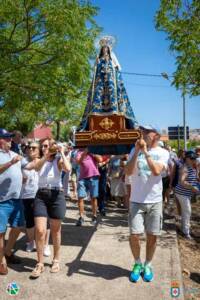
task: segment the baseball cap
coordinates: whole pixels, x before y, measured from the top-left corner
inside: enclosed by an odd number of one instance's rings
[[[0,138],[9,138],[14,136],[14,134],[10,132],[9,132],[5,129],[4,128],[0,128]]]
[[[196,153],[190,150],[191,151],[186,151],[185,154],[185,158],[196,159],[197,157]]]
[[[161,131],[160,128],[156,127],[158,126],[152,125],[142,125],[138,127],[142,130],[152,131],[158,133],[160,135],[161,135]]]

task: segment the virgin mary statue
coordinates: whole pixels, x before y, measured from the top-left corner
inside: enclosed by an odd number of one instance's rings
[[[104,36],[99,42],[100,50],[95,63],[94,70],[93,79],[88,94],[87,102],[83,116],[81,122],[79,126],[78,131],[83,131],[88,130],[88,121],[90,115],[101,115],[107,116],[115,114],[118,115],[122,115],[125,117],[126,127],[128,129],[133,129],[137,127],[137,122],[128,97],[124,84],[121,73],[121,67],[112,49],[115,42],[114,37],[110,36]]]

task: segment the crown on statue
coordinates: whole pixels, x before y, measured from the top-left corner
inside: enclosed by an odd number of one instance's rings
[[[111,49],[113,48],[116,42],[116,39],[112,36],[110,36],[106,35],[108,36],[103,36],[99,41],[99,43],[100,47],[107,46]]]

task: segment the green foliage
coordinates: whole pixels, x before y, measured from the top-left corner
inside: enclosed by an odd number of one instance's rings
[[[190,150],[188,149],[193,149],[197,146],[200,145],[200,141],[194,140],[188,140],[187,143],[187,149]],[[169,144],[172,148],[176,149],[177,152],[178,150],[178,141],[174,140],[171,140],[166,143]],[[180,148],[183,149],[184,149],[184,141],[182,140],[180,140]]]
[[[173,83],[177,89],[182,89],[184,93],[188,93],[191,95],[195,96],[200,94],[200,0],[161,0],[159,9],[157,12],[155,20],[156,22],[156,27],[158,30],[166,32],[168,40],[170,41],[170,49],[176,57],[176,62],[177,68],[174,74],[174,78]]]
[[[97,8],[92,6],[88,1],[70,0],[0,0],[0,125],[9,129],[16,127],[21,130],[23,127],[26,132],[33,128],[34,123],[50,119],[57,120],[68,119],[78,122],[84,106],[84,101],[89,84],[90,72],[90,65],[89,61],[94,54],[94,40],[101,30],[94,21],[94,17],[97,13]]]

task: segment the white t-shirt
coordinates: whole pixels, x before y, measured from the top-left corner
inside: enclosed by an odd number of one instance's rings
[[[38,172],[34,170],[28,170],[24,169],[22,170],[23,178],[24,176],[26,180],[24,184],[23,182],[20,198],[23,199],[28,199],[35,198],[38,188],[38,180],[39,180],[38,176]]]
[[[140,203],[156,203],[162,201],[162,178],[161,174],[157,176],[153,175],[149,167],[146,159],[142,151],[138,156],[136,170],[132,176],[131,191],[130,201]],[[158,163],[162,163],[165,168],[167,168],[169,157],[169,152],[166,150],[158,146],[149,150],[148,152],[152,159]]]
[[[40,170],[38,174],[39,176],[39,183],[38,181],[39,188],[60,188],[62,187],[61,176],[61,172],[58,168],[58,161],[59,157],[54,157],[56,158],[52,161],[46,161]]]

